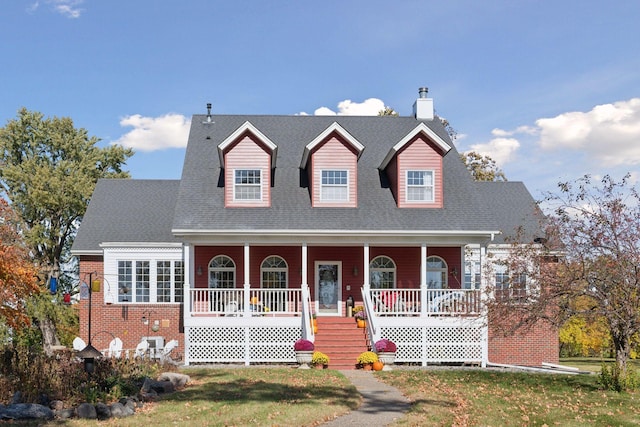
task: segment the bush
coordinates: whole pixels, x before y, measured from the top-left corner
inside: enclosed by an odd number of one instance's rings
[[[330,360],[330,358],[325,354],[319,351],[314,351],[312,358],[311,364],[316,365],[328,365]]]
[[[313,342],[310,341],[305,339],[298,339],[294,344],[294,350],[297,351],[312,351],[314,350],[314,346]]]
[[[397,351],[397,347],[395,343],[387,339],[380,339],[382,340],[378,340],[375,344],[375,348],[376,352],[380,353],[381,352],[387,352],[394,353]]]
[[[379,360],[377,354],[371,351],[367,351],[360,354],[357,359],[357,363],[362,365],[371,364]]]
[[[618,392],[634,390],[638,389],[640,385],[640,379],[635,371],[628,367],[627,370],[626,375],[623,376],[616,362],[608,366],[607,364],[603,363],[602,365],[600,374],[598,380],[599,383],[604,389]]]

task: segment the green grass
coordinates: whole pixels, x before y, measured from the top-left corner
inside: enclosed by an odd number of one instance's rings
[[[301,370],[289,368],[207,369],[201,368],[182,369],[193,380],[184,390],[165,396],[159,401],[147,405],[131,417],[100,422],[73,420],[65,422],[64,426],[91,426],[102,425],[135,426],[147,425],[155,427],[182,425],[199,426],[313,426],[347,412],[359,406],[361,399],[355,388],[346,378],[336,371],[328,370]],[[47,425],[63,425],[52,422]]]
[[[615,364],[615,359],[611,358],[582,357],[581,357],[576,357],[572,358],[562,358],[560,364],[563,365],[578,368],[581,370],[597,373],[601,371],[602,364],[611,365]],[[630,359],[627,363],[630,368],[640,373],[640,360],[636,359]]]
[[[412,402],[411,411],[396,425],[471,426],[576,426],[595,425],[640,426],[640,393],[620,393],[603,391],[598,388],[596,375],[568,375],[470,370],[423,370],[382,372],[378,374],[380,379],[400,389]]]

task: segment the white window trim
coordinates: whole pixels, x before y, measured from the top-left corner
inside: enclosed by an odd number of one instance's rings
[[[405,171],[405,201],[408,203],[433,203],[435,200],[435,187],[436,175],[435,170],[421,169],[409,169]],[[409,185],[409,181],[408,174],[411,172],[423,172],[430,173],[432,178],[432,185],[423,184],[425,185]],[[413,200],[409,199],[409,188],[422,188],[426,189],[431,187],[431,199],[419,200]]]
[[[250,203],[259,202],[263,201],[263,186],[264,180],[263,173],[263,169],[259,168],[237,168],[233,170],[233,198],[234,202],[245,203]],[[236,173],[239,171],[258,171],[260,175],[260,184],[240,184],[236,183]],[[259,198],[255,199],[238,199],[237,196],[236,191],[238,187],[250,187],[259,185]]]
[[[372,259],[369,264],[369,274],[371,278],[374,272],[389,273],[393,273],[393,283],[391,288],[371,288],[374,289],[397,289],[397,266],[394,260],[390,257],[386,255],[379,255]],[[372,266],[373,262],[381,258],[386,258],[390,260],[394,267],[387,267],[381,268]]]
[[[320,178],[319,182],[320,186],[320,202],[339,203],[350,202],[350,174],[348,169],[320,169]],[[323,173],[326,172],[346,172],[346,184],[323,184]],[[346,199],[326,199],[324,195],[324,188],[342,188],[346,188]]]
[[[289,283],[288,285],[289,276],[288,271],[289,267],[287,261],[282,257],[278,255],[270,255],[265,257],[261,263],[260,272],[260,287],[264,289],[289,289]],[[285,288],[264,288],[264,281],[263,272],[285,272]],[[285,265],[284,267],[272,268],[267,267],[266,269],[264,266],[264,262],[268,259],[274,257],[281,258]]]

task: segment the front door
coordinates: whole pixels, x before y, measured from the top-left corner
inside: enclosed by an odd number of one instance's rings
[[[335,261],[315,261],[315,284],[316,306],[316,313],[319,315],[341,315],[341,300],[342,296],[341,275],[341,262]]]

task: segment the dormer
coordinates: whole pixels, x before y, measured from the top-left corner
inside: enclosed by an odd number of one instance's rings
[[[378,169],[385,172],[391,184],[391,188],[398,207],[403,208],[443,208],[443,180],[444,176],[443,159],[447,152],[451,150],[451,146],[439,136],[424,123],[419,123],[413,130],[391,148]]]
[[[225,207],[271,207],[271,188],[272,170],[276,167],[277,146],[253,125],[247,121],[222,142],[218,146],[218,153],[221,167],[224,171],[225,199]]]
[[[357,207],[357,162],[364,149],[363,145],[335,121],[313,140],[305,146],[300,166],[301,169],[306,170],[308,177],[312,207]]]

